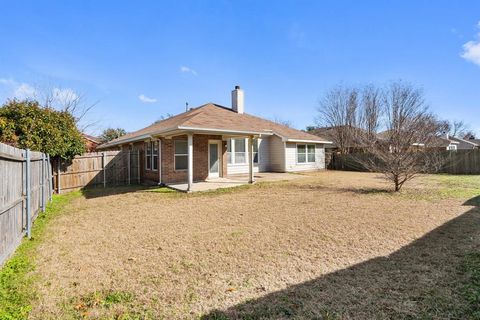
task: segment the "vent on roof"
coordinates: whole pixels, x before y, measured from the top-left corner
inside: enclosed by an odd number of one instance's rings
[[[231,95],[232,99],[232,109],[238,113],[243,114],[244,112],[244,93],[242,89],[237,85],[234,90],[233,90]]]

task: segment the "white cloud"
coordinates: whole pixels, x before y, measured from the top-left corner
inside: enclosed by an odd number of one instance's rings
[[[462,46],[463,50],[461,57],[468,61],[469,61],[476,64],[480,66],[480,31],[477,35],[477,40],[473,40],[466,43]],[[477,26],[480,30],[480,22],[478,22]]]
[[[181,66],[180,69],[181,72],[184,73],[190,73],[194,75],[195,76],[199,75],[197,73],[197,72],[189,67],[185,66]]]
[[[14,85],[17,83],[12,79],[10,79],[0,78],[0,84],[7,85]]]
[[[14,92],[14,97],[19,99],[34,98],[36,95],[36,89],[30,85],[26,83],[21,83],[21,84],[17,86]]]
[[[78,99],[79,99],[79,95],[72,89],[68,88],[63,89],[59,88],[55,88],[52,90],[53,98],[56,100],[61,103],[66,103],[74,101]]]
[[[138,96],[139,100],[144,103],[153,103],[157,102],[157,99],[148,97],[143,94],[142,94]]]

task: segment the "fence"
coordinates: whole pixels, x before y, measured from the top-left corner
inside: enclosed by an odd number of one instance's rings
[[[480,174],[480,149],[476,149],[473,150],[444,151],[438,154],[439,157],[443,157],[444,164],[439,171],[440,173],[459,174]],[[371,157],[371,155],[365,153],[363,154],[352,154],[348,155],[332,154],[328,169],[336,170],[359,171],[368,171],[356,160],[360,158]]]
[[[58,193],[66,192],[86,187],[100,187],[126,185],[140,182],[140,156],[139,151],[109,151],[100,153],[87,153],[77,156],[72,161],[59,160],[55,161],[54,170],[54,190]]]
[[[4,263],[8,257],[12,254],[21,241],[22,237],[26,235],[30,238],[32,224],[41,210],[44,211],[47,203],[51,199],[53,187],[52,186],[52,171],[49,156],[42,153],[19,149],[0,143],[0,265]]]

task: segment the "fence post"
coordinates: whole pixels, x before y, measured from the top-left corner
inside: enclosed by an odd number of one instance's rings
[[[31,218],[31,167],[30,150],[26,148],[25,152],[26,166],[25,180],[26,186],[26,208],[27,236],[29,239],[31,236],[31,227],[32,223]]]
[[[41,165],[42,163],[41,174],[41,208],[42,212],[45,212],[45,179],[46,181],[45,174],[45,162],[46,158],[44,153],[42,153],[42,158]]]
[[[49,197],[49,201],[53,200],[52,199],[53,189],[52,169],[51,162],[49,154],[47,154],[47,175],[49,190],[49,194],[48,192]]]
[[[61,174],[61,168],[60,170],[61,164],[61,160],[62,159],[58,158],[57,165],[57,193],[60,194],[61,190],[61,178],[60,180]]]
[[[105,152],[102,152],[102,163],[103,179],[103,185],[105,189],[106,187],[106,168],[105,170],[106,157]]]
[[[132,151],[128,150],[128,158],[127,162],[128,176],[128,185],[130,185],[131,176],[130,178],[131,171],[130,166],[131,161],[130,160],[131,152]]]

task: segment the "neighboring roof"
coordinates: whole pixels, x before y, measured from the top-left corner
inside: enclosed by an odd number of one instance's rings
[[[83,133],[81,133],[84,138],[95,143],[100,144],[101,142],[99,138]]]
[[[350,127],[346,126],[332,126],[328,127],[319,127],[309,131],[309,133],[325,138],[328,140],[333,141],[336,139],[337,133],[338,128],[345,128],[349,130],[353,130],[356,135],[361,136],[365,135],[366,131],[360,128],[351,126]],[[358,148],[364,146],[364,144],[359,138],[356,138],[351,145],[347,147],[351,148]],[[383,138],[379,135],[377,135],[379,139]],[[335,143],[333,145],[329,147],[335,147]]]
[[[458,145],[459,143],[460,142],[453,140],[450,136],[449,138],[443,137],[436,137],[432,143],[430,144],[434,147],[447,147],[452,144],[454,144]]]
[[[480,147],[480,145],[479,143],[475,143],[475,141],[474,139],[470,139],[468,140],[455,137],[449,137],[450,140],[456,141],[459,143],[459,147],[462,149],[472,149]]]
[[[218,131],[224,133],[241,134],[269,135],[273,134],[277,135],[285,141],[309,141],[323,143],[331,143],[320,137],[279,124],[272,121],[266,120],[246,113],[240,114],[230,108],[224,107],[213,103],[209,103],[153,124],[147,127],[120,137],[100,146],[100,148],[103,148],[130,142],[143,140],[149,138],[153,135],[159,135],[166,134],[180,130],[199,132],[197,131],[213,132]]]
[[[468,141],[476,143],[479,147],[480,145],[480,139],[469,139]]]

